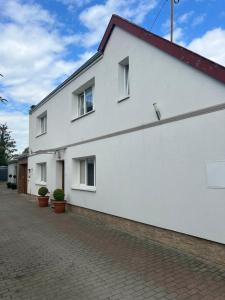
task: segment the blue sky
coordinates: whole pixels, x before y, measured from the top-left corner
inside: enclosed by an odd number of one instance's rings
[[[95,53],[111,15],[116,13],[130,20],[163,37],[168,38],[169,26],[170,0],[52,0],[0,0],[0,28],[1,36],[0,59],[0,73],[4,74],[4,78],[0,78],[0,95],[10,100],[6,105],[0,104],[0,123],[7,122],[17,143],[18,150],[22,151],[28,144],[28,112],[30,105],[36,104],[91,56]],[[179,4],[175,4],[175,28],[174,32],[175,42],[184,46],[204,56],[225,66],[225,0],[180,0]],[[163,9],[156,22],[152,28],[153,21],[163,5]]]

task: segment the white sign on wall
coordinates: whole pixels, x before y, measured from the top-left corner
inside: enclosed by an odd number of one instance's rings
[[[207,162],[206,168],[207,170],[207,179],[208,187],[211,188],[225,188],[225,161],[215,161],[213,162]]]

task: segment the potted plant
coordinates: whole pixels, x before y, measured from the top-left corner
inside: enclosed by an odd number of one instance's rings
[[[13,190],[17,189],[17,187],[16,183],[11,183],[11,187]]]
[[[48,204],[49,196],[45,196],[48,194],[48,189],[45,187],[40,187],[38,191],[38,196],[39,194],[38,199],[39,207],[48,207]]]
[[[53,192],[54,202],[54,209],[55,213],[64,213],[65,211],[66,201],[64,199],[65,195],[63,190],[61,189],[57,189]]]
[[[7,188],[11,188],[11,182],[7,182]]]

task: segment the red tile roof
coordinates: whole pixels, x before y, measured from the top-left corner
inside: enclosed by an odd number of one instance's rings
[[[124,19],[117,15],[113,15],[108,25],[104,35],[97,51],[103,52],[106,46],[114,27],[117,26],[128,32],[133,35],[143,40],[153,46],[161,50],[185,63],[214,78],[219,81],[225,83],[225,67],[214,62],[181,46],[180,46],[169,41],[150,32],[143,28]]]

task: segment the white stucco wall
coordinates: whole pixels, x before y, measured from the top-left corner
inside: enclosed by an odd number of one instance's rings
[[[104,57],[98,62],[58,93],[52,99],[42,106],[31,115],[30,122],[30,148],[33,152],[40,150],[63,146],[78,141],[124,129],[148,122],[157,120],[153,107],[153,103],[157,102],[163,118],[169,117],[225,102],[225,86],[221,83],[204,74],[142,41],[118,28],[115,28],[104,53]],[[71,122],[74,116],[72,109],[72,92],[76,90],[92,78],[95,78],[94,104],[95,108],[95,112],[72,123]],[[118,63],[129,55],[130,73],[130,99],[120,103],[116,103],[119,99],[118,78]],[[37,116],[44,112],[47,109],[48,120],[47,121],[47,133],[37,138],[36,139]]]
[[[225,189],[211,189],[207,187],[206,165],[208,161],[225,160],[225,110],[207,114],[93,142],[67,148],[64,153],[65,167],[65,190],[67,199],[70,203],[160,227],[170,229],[215,241],[225,243],[224,231],[225,227]],[[156,101],[164,119],[181,114],[216,105],[225,102],[225,88],[223,84],[213,79],[139,40],[117,28],[113,32],[102,59],[66,87],[30,116],[30,147],[32,151],[62,147],[79,141],[154,121],[156,117],[152,104]],[[71,189],[74,174],[72,158],[96,155],[96,192],[79,191]],[[95,79],[95,112],[71,123],[72,114],[72,92],[94,77]],[[39,187],[35,173],[36,163],[47,162],[47,186],[51,192],[59,185],[56,157],[54,153],[29,156],[28,167],[31,171],[28,183],[28,193],[36,194]],[[129,55],[130,69],[130,85],[131,95],[129,100],[118,103],[118,63]],[[36,138],[36,117],[46,110],[48,117],[47,134]]]
[[[17,175],[17,163],[12,163],[8,165],[8,182],[15,183],[17,182],[17,178],[12,178],[14,177],[9,178],[9,175],[15,176],[14,175],[18,176]]]

